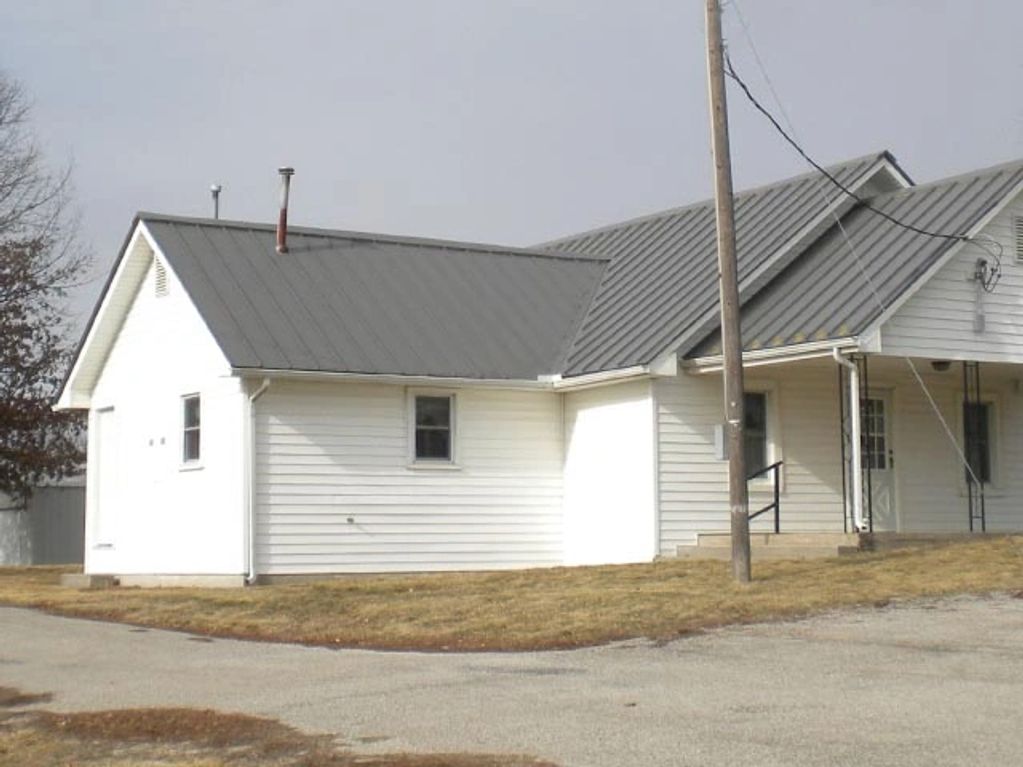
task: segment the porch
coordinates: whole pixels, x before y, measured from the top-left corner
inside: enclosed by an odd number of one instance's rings
[[[746,390],[756,395],[747,450],[749,468],[778,462],[779,531],[784,534],[822,534],[891,533],[936,536],[977,532],[1015,532],[1023,530],[1023,475],[1010,469],[1023,459],[1023,367],[1014,364],[850,354],[846,365],[823,352],[816,357],[749,366],[746,371]],[[726,464],[715,456],[713,433],[721,412],[722,383],[719,370],[687,371],[657,385],[659,487],[661,554],[676,555],[680,547],[699,548],[700,536],[727,533]],[[750,510],[755,511],[772,502],[775,482],[763,477],[750,482]],[[753,534],[773,532],[773,514],[767,513],[750,522]],[[879,541],[877,537],[827,543],[824,548],[862,550],[864,540]],[[858,410],[849,406],[858,399]]]

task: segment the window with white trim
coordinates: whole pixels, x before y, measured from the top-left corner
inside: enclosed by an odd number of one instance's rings
[[[421,394],[414,396],[413,449],[414,460],[418,462],[452,462],[454,458],[454,395]]]
[[[182,421],[182,462],[186,464],[193,464],[199,462],[201,455],[201,409],[200,394],[185,395],[182,399],[183,416]]]

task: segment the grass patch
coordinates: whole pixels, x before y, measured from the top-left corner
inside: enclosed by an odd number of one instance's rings
[[[338,747],[329,736],[309,735],[273,720],[237,714],[185,708],[145,708],[59,714],[42,711],[0,713],[0,767],[158,767],[337,767],[554,767],[528,757],[461,754],[441,755],[357,755]],[[48,697],[19,694],[22,699],[33,702]]]
[[[0,569],[0,603],[36,608],[59,614],[104,619],[215,636],[345,647],[435,650],[522,650],[568,648],[638,637],[668,639],[720,625],[802,616],[831,609],[963,593],[1018,592],[1023,589],[1023,536],[983,537],[942,546],[820,560],[755,563],[753,584],[742,586],[731,581],[728,563],[671,559],[643,565],[540,569],[526,571],[359,577],[224,590],[120,588],[82,592],[59,587],[59,568]]]

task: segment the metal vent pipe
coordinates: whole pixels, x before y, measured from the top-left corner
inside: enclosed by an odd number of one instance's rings
[[[288,251],[287,242],[287,220],[290,185],[290,180],[295,171],[293,167],[281,167],[277,169],[281,179],[281,192],[280,209],[277,230],[277,236],[276,249],[278,253],[285,253]]]
[[[212,184],[210,187],[210,191],[212,196],[213,204],[214,219],[219,219],[219,197],[223,187],[219,184]]]

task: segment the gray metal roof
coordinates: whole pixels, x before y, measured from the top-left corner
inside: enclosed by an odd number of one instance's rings
[[[914,233],[887,221],[863,206],[858,206],[841,218],[849,243],[836,223],[772,282],[743,305],[741,319],[744,348],[751,350],[811,341],[848,337],[862,333],[957,243]],[[871,198],[870,205],[908,224],[934,232],[966,235],[1023,180],[1023,161],[1011,163]],[[689,356],[696,357],[720,353],[720,333],[716,331],[691,351]]]
[[[538,375],[556,373],[563,367],[563,352],[578,326],[607,262],[600,258],[421,239],[391,237],[295,227],[289,229],[287,254],[275,253],[275,228],[267,225],[140,213],[139,217],[153,237],[234,368],[396,374],[485,379],[535,379]]]
[[[712,200],[557,240],[549,245],[560,249],[613,256],[594,299],[567,356],[566,375],[648,364],[658,355],[673,347],[683,354],[715,328],[718,293],[715,218]],[[740,283],[743,297],[755,292],[772,276],[826,227],[824,215],[828,205],[819,173],[814,172],[740,193],[735,198],[736,233]],[[843,183],[854,188],[865,181],[885,163],[899,171],[894,159],[886,152],[854,159],[828,169]]]

